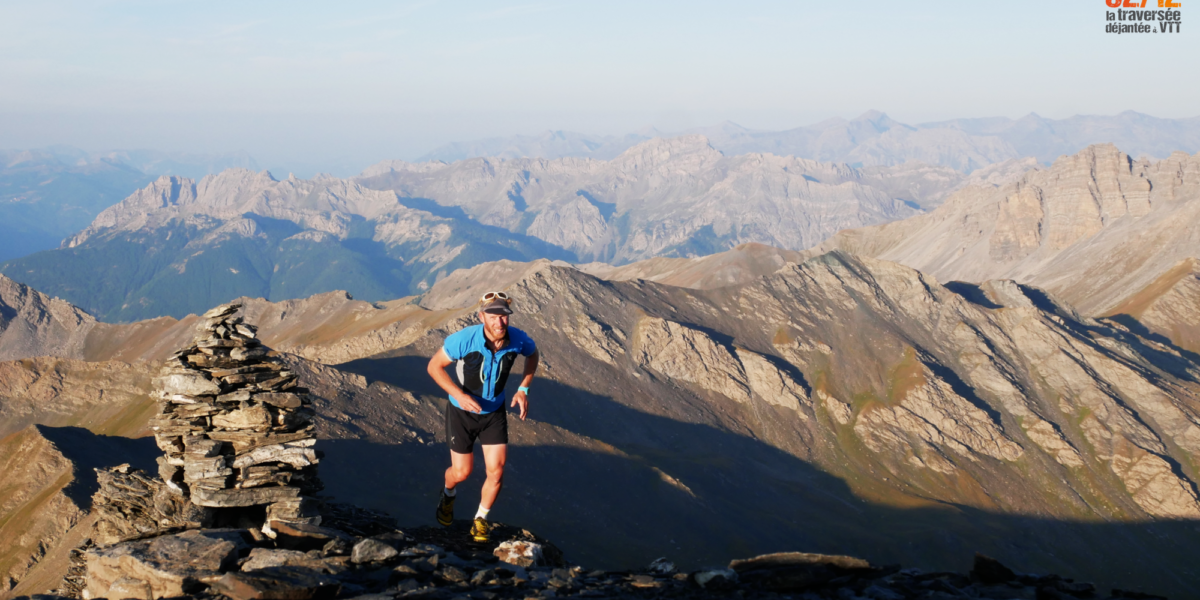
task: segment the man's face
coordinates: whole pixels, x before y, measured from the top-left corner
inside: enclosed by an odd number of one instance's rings
[[[507,331],[509,315],[488,313],[480,313],[480,318],[490,339],[499,339],[505,337]]]

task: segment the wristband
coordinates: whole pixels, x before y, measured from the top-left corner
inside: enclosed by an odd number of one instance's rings
[[[529,393],[529,388],[524,386],[519,386],[518,391],[526,394],[527,396]]]

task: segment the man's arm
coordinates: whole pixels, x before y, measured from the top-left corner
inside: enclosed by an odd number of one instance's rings
[[[454,362],[449,358],[444,349],[439,349],[429,362],[427,370],[432,379],[447,393],[456,400],[461,408],[469,412],[478,413],[482,410],[480,405],[451,379],[445,368]]]
[[[522,387],[527,387],[531,384],[539,362],[539,352],[537,351],[525,358],[524,375],[520,385]],[[519,407],[519,415],[522,420],[526,419],[528,402],[527,395],[523,392],[519,391],[513,396],[512,406]]]

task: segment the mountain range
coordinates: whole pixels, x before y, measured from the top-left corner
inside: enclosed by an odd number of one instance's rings
[[[86,227],[100,212],[164,174],[173,174],[199,177],[235,166],[254,168],[254,160],[244,155],[202,155],[141,150],[96,152],[90,153],[66,145],[40,149],[0,151],[0,261],[6,260],[57,247],[64,238]]]
[[[809,255],[837,248],[898,261],[948,281],[1010,278],[1055,290],[1090,315],[1109,308],[1197,251],[1190,215],[1196,207],[1195,158],[1179,152],[1161,161],[1135,160],[1109,144],[1092,147],[1045,168],[1027,161],[1008,161],[963,177],[948,169],[911,165],[863,168],[762,154],[725,157],[699,136],[647,141],[610,162],[587,159],[472,159],[453,164],[385,162],[352,179],[277,180],[265,172],[232,169],[203,179],[163,178],[106,210],[58,249],[0,263],[0,273],[71,302],[104,321],[129,321],[164,315],[180,317],[241,295],[281,300],[342,289],[370,302],[422,293],[455,270],[498,260],[524,262],[541,259],[620,265],[647,259],[705,256],[748,242],[796,252],[814,246]],[[919,198],[931,213],[903,194]]]
[[[89,226],[67,238],[61,248],[14,259],[0,265],[5,275],[70,301],[105,321],[128,321],[163,315],[179,317],[240,295],[286,300],[342,288],[366,300],[384,300],[421,292],[454,270],[500,259],[526,261],[542,258],[576,262],[601,261],[619,264],[645,258],[707,255],[748,241],[797,250],[817,243],[841,229],[881,223],[920,213],[956,189],[972,185],[993,186],[1020,175],[1030,164],[1014,160],[966,177],[950,169],[910,165],[856,169],[843,165],[757,154],[725,157],[699,136],[646,141],[611,161],[584,159],[474,159],[453,164],[385,162],[368,169],[358,178],[275,179],[268,173],[235,168],[198,180],[165,176],[99,213]]]
[[[153,413],[152,380],[161,362],[189,341],[206,308],[238,297],[242,316],[312,392],[326,491],[341,500],[390,512],[409,524],[430,524],[445,458],[442,394],[424,368],[447,334],[473,323],[479,293],[503,288],[514,300],[514,323],[537,340],[542,356],[529,422],[513,420],[510,471],[496,518],[525,525],[557,541],[573,560],[608,568],[630,568],[662,555],[694,567],[767,551],[804,549],[932,569],[963,570],[962,557],[979,550],[1025,572],[1053,571],[1106,584],[1186,597],[1195,586],[1200,514],[1200,243],[1200,156],[1179,152],[1151,161],[1102,143],[1042,165],[1034,159],[995,163],[970,174],[914,163],[859,168],[771,154],[726,156],[700,135],[646,141],[607,161],[583,158],[380,163],[356,178],[275,179],[268,173],[235,168],[197,180],[164,176],[106,210],[56,249],[0,264],[0,451],[0,505],[0,537],[23,540],[0,551],[0,583],[30,593],[66,570],[71,551],[87,537],[91,468],[116,461],[116,448],[136,462],[155,450],[120,439],[142,436]]]
[[[633,146],[651,138],[695,134],[706,135],[713,147],[726,154],[771,153],[821,161],[868,165],[895,165],[913,161],[969,172],[992,163],[1030,156],[1045,164],[1097,143],[1113,143],[1135,156],[1165,158],[1177,149],[1191,153],[1200,152],[1200,118],[1162,119],[1128,110],[1113,116],[1079,115],[1064,119],[1048,119],[1032,113],[1017,119],[1000,117],[958,119],[910,125],[896,121],[874,109],[850,120],[834,118],[812,125],[780,131],[752,130],[730,122],[668,134],[651,128],[623,136],[602,136],[551,130],[535,136],[516,136],[448,144],[421,156],[418,161],[437,160],[452,162],[480,156],[508,158],[538,157],[543,158],[580,157],[611,159]]]

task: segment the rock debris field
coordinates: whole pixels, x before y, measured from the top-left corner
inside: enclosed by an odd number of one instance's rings
[[[347,598],[382,600],[393,598],[478,599],[575,597],[586,598],[735,598],[864,599],[881,600],[975,598],[1049,600],[1083,598],[1154,598],[1158,596],[1115,590],[1103,595],[1092,585],[1049,575],[1019,574],[980,554],[971,573],[961,574],[875,566],[854,557],[782,552],[733,562],[724,566],[682,573],[665,558],[636,571],[602,571],[569,564],[553,545],[525,530],[498,524],[491,544],[469,542],[467,521],[458,521],[450,527],[401,530],[386,516],[345,505],[328,504],[321,507],[328,526],[278,524],[271,540],[256,529],[198,529],[94,548],[81,555],[79,574],[56,592],[70,598],[161,598],[165,597],[297,600]]]

